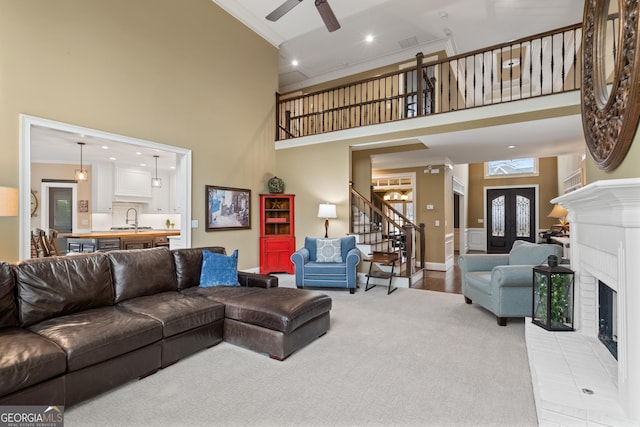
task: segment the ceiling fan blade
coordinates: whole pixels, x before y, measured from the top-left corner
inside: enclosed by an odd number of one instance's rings
[[[275,22],[287,13],[301,2],[303,0],[287,0],[265,17],[267,18],[265,19]]]
[[[337,31],[341,27],[327,0],[315,0],[315,5],[329,32]]]

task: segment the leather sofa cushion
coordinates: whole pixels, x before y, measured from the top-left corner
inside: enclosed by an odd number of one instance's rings
[[[162,324],[149,317],[112,306],[88,310],[47,320],[31,326],[29,329],[47,338],[55,343],[67,353],[67,371],[75,371],[85,367],[90,366],[143,347],[157,341],[162,338]]]
[[[28,330],[16,328],[6,328],[0,334],[0,397],[66,373],[66,353],[54,343]]]
[[[278,277],[273,275],[263,275],[255,273],[246,272],[238,271],[238,280],[241,286],[257,287],[268,288],[278,287]]]
[[[207,298],[214,301],[224,304],[229,300],[241,296],[258,292],[262,292],[265,290],[261,288],[230,286],[218,286],[214,287],[209,287],[205,288],[199,287],[193,287],[186,289],[180,292],[187,295]]]
[[[225,317],[235,320],[275,330],[288,334],[307,322],[331,310],[332,302],[331,297],[316,291],[287,288],[273,288],[260,292],[252,293],[225,300]]]
[[[199,286],[200,282],[200,278],[203,256],[203,250],[205,249],[215,253],[226,255],[225,247],[215,246],[216,247],[196,248],[185,248],[172,250],[173,259],[175,264],[175,268],[178,290],[182,290],[194,286]]]
[[[8,263],[2,262],[0,265],[0,329],[5,327],[14,326],[18,326],[18,314],[14,296],[15,288],[15,284],[13,272],[10,265]]]
[[[14,268],[18,293],[18,301],[21,325],[28,326],[47,319],[66,315],[98,307],[109,306],[113,304],[114,296],[109,261],[102,252],[64,257],[54,257],[26,260],[17,264]]]
[[[131,299],[119,304],[118,307],[148,316],[162,323],[163,327],[163,336],[168,337],[224,319],[224,305],[206,298],[198,298],[175,292],[165,292],[159,294]]]
[[[111,263],[112,272],[115,291],[115,302],[118,303],[136,297],[151,295],[163,292],[177,290],[174,265],[170,250],[166,247],[157,247],[159,248],[111,251],[106,253]]]

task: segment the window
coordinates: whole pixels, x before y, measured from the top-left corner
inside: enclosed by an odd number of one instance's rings
[[[538,160],[535,158],[524,158],[522,159],[514,159],[485,162],[485,178],[494,178],[516,176],[538,176]]]

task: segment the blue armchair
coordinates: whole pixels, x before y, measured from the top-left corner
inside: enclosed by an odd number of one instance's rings
[[[459,256],[458,263],[461,270],[462,292],[468,305],[474,301],[497,316],[497,324],[506,327],[507,317],[522,317],[531,316],[532,312],[533,274],[533,266],[546,263],[548,255],[556,255],[560,260],[562,256],[562,247],[552,244],[538,244],[516,240],[509,254],[467,254]]]
[[[347,288],[353,295],[357,284],[357,266],[361,259],[360,252],[356,247],[356,240],[354,235],[335,239],[323,239],[311,237],[306,237],[304,247],[291,254],[291,260],[295,266],[295,279],[297,288],[311,287],[334,288]],[[333,244],[333,249],[335,253],[333,258],[323,250],[318,258],[318,246],[319,240],[321,246],[328,243]]]

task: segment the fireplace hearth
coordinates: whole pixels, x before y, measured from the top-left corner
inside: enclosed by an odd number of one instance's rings
[[[527,324],[525,332],[538,418],[541,425],[583,425],[640,426],[640,306],[640,287],[637,280],[640,273],[640,178],[629,178],[598,181],[550,201],[568,209],[571,228],[571,268],[575,273],[574,314],[575,333],[552,332]]]

